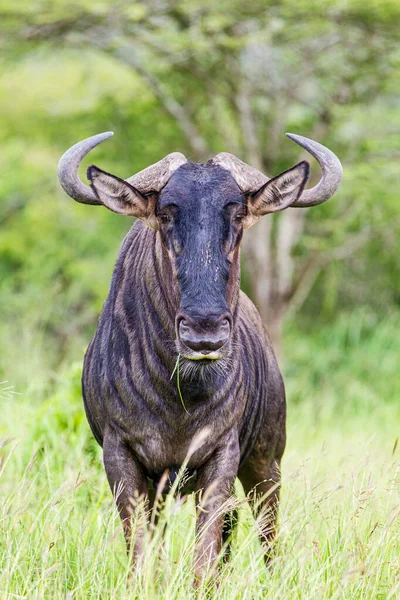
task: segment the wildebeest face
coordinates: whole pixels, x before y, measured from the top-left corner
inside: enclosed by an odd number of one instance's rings
[[[286,134],[317,159],[322,171],[322,178],[313,188],[305,190],[310,165],[304,161],[271,178],[229,153],[221,152],[205,165],[191,164],[181,152],[173,152],[127,179],[123,180],[92,165],[87,170],[90,187],[83,184],[78,175],[79,165],[86,154],[114,133],[104,132],[79,142],[67,150],[60,159],[57,170],[61,185],[68,195],[80,203],[104,206],[117,213],[137,217],[156,230],[168,252],[179,289],[180,301],[176,317],[176,338],[178,350],[189,359],[207,361],[226,356],[236,317],[233,308],[239,292],[238,250],[243,228],[250,227],[266,214],[283,210],[289,207],[305,208],[323,203],[335,193],[341,181],[342,169],[339,159],[329,150],[313,140],[294,134]]]
[[[308,163],[302,162],[266,182],[254,191],[244,193],[230,171],[212,161],[205,165],[183,162],[173,172],[157,191],[145,194],[130,184],[93,166],[89,167],[88,174],[96,200],[116,212],[140,218],[149,226],[159,231],[163,245],[167,249],[180,293],[180,303],[176,316],[176,344],[178,352],[187,359],[207,363],[224,358],[228,355],[234,324],[233,306],[239,291],[239,246],[244,228],[250,226],[265,214],[285,209],[298,199],[302,192],[309,173]]]
[[[188,163],[177,170],[160,194],[156,206],[156,215],[162,242],[167,249],[175,272],[180,292],[180,306],[176,316],[177,349],[186,359],[204,362],[223,358],[229,349],[233,325],[232,305],[238,290],[238,250],[243,230],[243,221],[247,214],[246,200],[230,173],[221,167],[212,164],[202,165]]]

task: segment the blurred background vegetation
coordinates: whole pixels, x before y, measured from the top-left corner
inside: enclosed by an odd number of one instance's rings
[[[399,34],[400,4],[395,0],[218,1],[129,1],[1,0],[0,125],[1,138],[0,217],[0,377],[37,400],[69,374],[78,382],[80,364],[106,294],[119,245],[132,222],[98,207],[82,206],[68,199],[59,187],[55,170],[60,156],[72,144],[96,133],[111,130],[117,135],[94,151],[88,160],[124,178],[176,150],[201,163],[219,151],[230,151],[272,176],[303,158],[299,148],[283,136],[287,130],[326,143],[343,160],[344,180],[339,192],[328,203],[310,210],[293,209],[263,221],[248,232],[244,255],[243,286],[258,305],[283,356],[291,403],[313,398],[314,416],[325,410],[370,410],[397,399],[400,387],[398,374],[400,295],[399,261],[400,53]],[[313,161],[313,182],[320,176]]]
[[[0,0],[0,499],[0,597],[27,598],[128,598],[123,543],[100,458],[101,451],[90,432],[83,410],[80,385],[82,360],[104,301],[119,246],[132,221],[98,207],[79,205],[62,193],[55,171],[62,152],[81,139],[111,129],[116,135],[91,153],[80,172],[91,162],[124,178],[176,150],[201,163],[220,151],[229,151],[272,176],[306,157],[285,135],[287,131],[310,137],[330,147],[343,162],[344,178],[339,192],[325,204],[308,210],[293,209],[265,218],[245,234],[242,285],[259,307],[281,357],[288,397],[288,447],[284,457],[279,557],[266,587],[263,561],[239,552],[219,591],[222,598],[389,598],[400,597],[398,442],[400,423],[400,281],[399,192],[400,124],[400,3],[396,0],[146,0]],[[170,531],[183,531],[181,543],[171,547],[155,577],[154,558],[162,553],[150,551],[144,598],[191,598],[191,576],[189,555],[181,549],[191,540],[183,513],[175,511]],[[311,186],[320,173],[313,160]]]

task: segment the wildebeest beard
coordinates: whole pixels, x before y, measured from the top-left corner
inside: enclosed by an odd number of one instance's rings
[[[210,388],[217,389],[222,382],[232,363],[232,357],[230,352],[226,357],[213,361],[208,360],[203,362],[190,360],[181,357],[179,358],[180,382],[184,392],[188,393],[191,397],[198,395],[200,399],[206,391],[211,392]]]

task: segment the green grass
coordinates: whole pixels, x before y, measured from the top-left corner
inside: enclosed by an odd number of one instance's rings
[[[202,588],[197,597],[227,599],[302,598],[379,599],[400,597],[400,463],[396,440],[400,433],[399,383],[397,373],[398,344],[394,317],[377,327],[356,316],[305,339],[292,330],[287,336],[289,347],[286,378],[289,398],[288,444],[283,465],[283,489],[275,557],[271,571],[265,569],[254,522],[238,488],[241,522],[233,547],[233,559],[220,570],[218,593]],[[62,368],[45,393],[36,394],[37,385],[15,396],[2,384],[0,433],[3,441],[0,453],[0,598],[87,599],[95,598],[194,599],[191,565],[194,541],[194,506],[192,500],[183,505],[170,497],[163,515],[168,524],[163,542],[160,527],[148,544],[142,572],[130,577],[121,528],[101,463],[101,452],[91,436],[82,407],[79,382],[80,362],[66,370]]]

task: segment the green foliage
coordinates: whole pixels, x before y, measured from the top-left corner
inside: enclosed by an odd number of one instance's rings
[[[324,320],[363,304],[380,318],[400,302],[397,192],[400,113],[396,100],[399,90],[399,54],[392,25],[398,17],[398,3],[370,1],[316,4],[309,0],[303,2],[257,3],[227,2],[127,3],[67,3],[60,0],[39,4],[2,2],[4,41],[0,80],[0,98],[2,150],[0,266],[1,298],[0,352],[6,357],[0,368],[5,377],[19,370],[17,356],[24,356],[24,366],[16,377],[26,386],[31,371],[37,368],[31,357],[37,355],[48,370],[72,356],[78,359],[94,325],[106,292],[118,246],[130,223],[101,209],[76,205],[59,190],[55,174],[57,162],[63,151],[76,141],[99,131],[115,130],[116,136],[96,150],[81,170],[92,160],[123,177],[131,174],[173,150],[183,150],[190,158],[203,159],[207,153],[226,149],[246,157],[249,150],[237,104],[242,83],[248,89],[263,161],[271,174],[285,168],[298,157],[295,146],[282,142],[285,129],[303,133],[323,131],[323,138],[343,159],[345,176],[341,191],[334,200],[311,212],[296,253],[300,260],[323,256],[316,282],[301,314]],[[167,98],[182,104],[207,147],[202,154],[190,147],[192,140],[182,129],[180,117],[169,112]],[[39,330],[42,350],[30,351]]]
[[[313,427],[318,428],[321,419],[338,420],[341,428],[344,422],[353,427],[352,419],[359,415],[372,414],[381,410],[391,412],[395,424],[400,418],[399,406],[393,401],[400,393],[398,370],[400,313],[396,311],[381,321],[371,312],[360,309],[349,315],[342,314],[334,323],[315,322],[310,321],[301,328],[292,326],[287,327],[285,338],[288,350],[288,358],[286,369],[287,392],[291,402],[301,405],[307,398],[314,408],[309,420]]]

